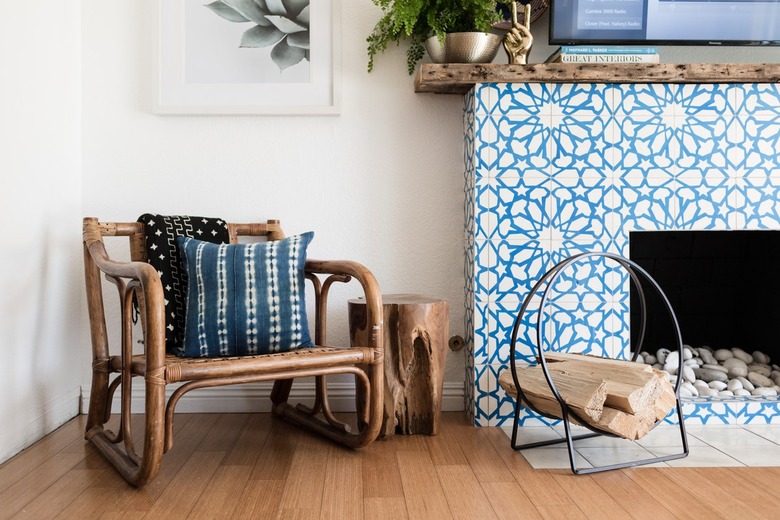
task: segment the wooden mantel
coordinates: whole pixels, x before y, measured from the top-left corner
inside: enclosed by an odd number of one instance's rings
[[[415,81],[415,92],[426,93],[464,94],[477,83],[501,83],[524,82],[551,83],[773,83],[780,82],[780,63],[762,64],[645,64],[592,64],[546,63],[525,65],[491,64],[422,64]]]

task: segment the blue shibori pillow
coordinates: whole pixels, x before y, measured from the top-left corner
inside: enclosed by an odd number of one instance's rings
[[[177,241],[183,265],[188,277],[183,357],[240,356],[283,352],[302,347],[312,347],[307,319],[305,302],[304,271],[307,247],[313,237],[313,231],[280,240],[247,244],[215,244],[181,236]]]

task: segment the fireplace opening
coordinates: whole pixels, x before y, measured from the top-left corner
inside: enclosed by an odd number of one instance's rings
[[[684,343],[695,347],[708,346],[714,349],[738,347],[748,352],[760,351],[768,355],[773,361],[780,360],[780,231],[640,231],[629,233],[629,257],[646,270],[658,283],[668,297],[678,319]],[[673,345],[669,320],[659,298],[653,290],[645,289],[648,311],[647,329],[642,350],[651,352]],[[636,346],[639,324],[637,293],[631,288],[631,345]]]

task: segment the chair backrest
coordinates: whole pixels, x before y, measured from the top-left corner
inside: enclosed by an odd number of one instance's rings
[[[105,359],[108,351],[108,340],[105,321],[105,311],[102,293],[102,278],[99,273],[93,257],[87,250],[97,252],[97,258],[110,259],[105,248],[104,237],[129,237],[130,261],[146,263],[148,259],[145,242],[144,224],[140,222],[101,222],[95,217],[85,217],[83,221],[83,237],[86,284],[95,359]],[[285,235],[278,220],[267,220],[266,223],[228,223],[229,243],[238,243],[240,237],[253,237],[264,238],[269,241],[284,239]],[[145,310],[142,305],[138,310],[142,321],[142,325],[146,330]],[[116,279],[110,282],[117,283]]]

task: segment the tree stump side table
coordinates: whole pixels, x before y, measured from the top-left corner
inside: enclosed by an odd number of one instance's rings
[[[449,332],[449,301],[415,294],[383,294],[385,364],[384,419],[380,436],[389,436],[395,433],[408,434],[421,433],[435,436],[438,432],[440,420],[443,382]],[[351,345],[365,344],[369,333],[366,324],[365,302],[361,299],[353,299],[348,302]]]

